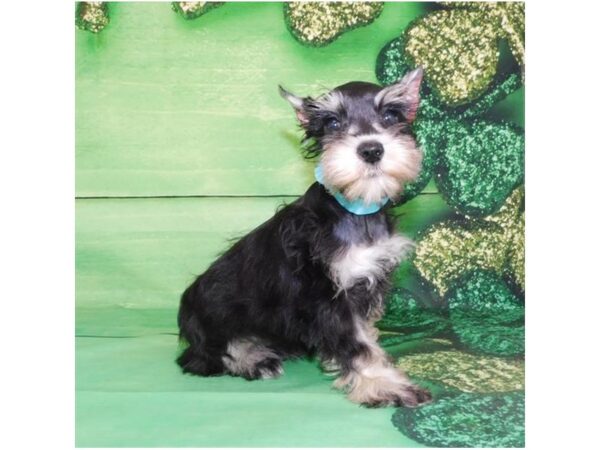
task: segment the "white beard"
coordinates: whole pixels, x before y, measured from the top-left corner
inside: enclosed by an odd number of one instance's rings
[[[394,199],[399,197],[406,183],[416,180],[421,168],[422,154],[411,136],[394,136],[384,130],[382,132],[357,136],[348,136],[341,140],[326,144],[321,159],[325,184],[340,192],[350,200],[362,199],[365,203],[379,203],[386,197]],[[361,160],[356,150],[361,143],[366,141],[376,141],[381,143],[385,149],[381,159],[377,164],[370,164]]]

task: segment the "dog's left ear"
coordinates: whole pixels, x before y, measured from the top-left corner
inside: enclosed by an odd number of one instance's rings
[[[291,104],[295,111],[298,120],[300,125],[304,126],[308,124],[308,116],[304,108],[305,102],[303,98],[295,95],[286,90],[280,85],[279,90],[280,95]]]
[[[423,77],[423,69],[419,67],[407,73],[399,82],[384,88],[376,96],[375,101],[378,106],[386,104],[398,104],[402,109],[403,114],[406,120],[410,123],[415,119],[420,100],[420,88]]]

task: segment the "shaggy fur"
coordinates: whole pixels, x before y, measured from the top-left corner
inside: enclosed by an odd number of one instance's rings
[[[317,99],[297,97],[282,89],[281,93],[292,105],[306,134],[307,155],[320,157],[326,187],[315,182],[302,197],[279,210],[274,216],[234,244],[188,287],[182,296],[178,320],[181,338],[187,345],[177,361],[185,372],[204,376],[230,374],[250,379],[275,377],[282,374],[282,359],[306,354],[318,356],[326,367],[339,373],[335,385],[347,392],[350,400],[370,406],[415,406],[431,399],[428,392],[411,383],[405,375],[391,363],[377,343],[377,332],[373,323],[381,317],[389,275],[411,248],[412,242],[396,233],[394,225],[384,210],[368,215],[355,215],[344,209],[329,191],[337,191],[349,198],[369,202],[398,197],[404,184],[418,176],[421,155],[410,132],[410,125],[416,111],[422,72],[416,69],[395,85],[385,88],[369,83],[354,82],[339,87]]]

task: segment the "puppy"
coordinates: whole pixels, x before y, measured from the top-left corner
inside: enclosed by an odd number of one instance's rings
[[[316,180],[303,196],[281,209],[271,218],[234,244],[188,287],[182,296],[178,318],[181,340],[187,345],[177,360],[184,372],[205,376],[228,374],[253,379],[277,377],[283,373],[282,359],[302,355],[317,355],[324,367],[337,373],[335,386],[346,391],[350,400],[369,406],[416,406],[431,399],[429,392],[413,384],[388,358],[377,342],[377,331],[373,324],[382,316],[390,273],[412,248],[411,241],[397,233],[385,209],[401,195],[404,184],[415,179],[419,173],[422,156],[410,129],[418,108],[422,69],[415,69],[396,84],[384,88],[367,82],[350,82],[316,98],[295,96],[280,87],[280,93],[292,106],[305,133],[304,143],[307,157],[319,157]]]

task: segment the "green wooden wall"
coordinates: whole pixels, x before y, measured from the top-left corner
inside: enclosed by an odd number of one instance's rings
[[[281,3],[235,3],[219,8],[196,20],[186,21],[171,11],[169,3],[110,3],[111,24],[98,35],[76,31],[76,327],[78,337],[79,445],[133,445],[149,443],[109,427],[114,441],[92,430],[109,423],[110,410],[106,410],[106,423],[92,419],[87,410],[102,390],[118,390],[106,376],[97,376],[98,365],[87,350],[101,344],[93,339],[115,338],[114,346],[125,345],[120,337],[169,336],[167,356],[170,362],[177,351],[172,336],[176,331],[175,315],[181,290],[227,245],[227,240],[245,233],[272,215],[278,205],[303,193],[312,180],[313,165],[300,157],[298,133],[290,107],[277,94],[278,83],[301,95],[314,94],[351,80],[375,81],[375,59],[380,49],[403,30],[410,21],[433,7],[423,3],[389,3],[374,24],[352,31],[325,48],[307,48],[295,41],[285,27]],[[450,214],[432,184],[422,194],[402,207],[402,230],[412,236],[428,224]],[[492,114],[523,123],[523,94],[520,90],[497,106]],[[217,443],[173,438],[166,445]],[[401,445],[389,435],[380,445]],[[299,439],[296,445],[311,445],[312,441]],[[237,445],[233,437],[224,443]],[[366,447],[373,441],[359,441]]]

